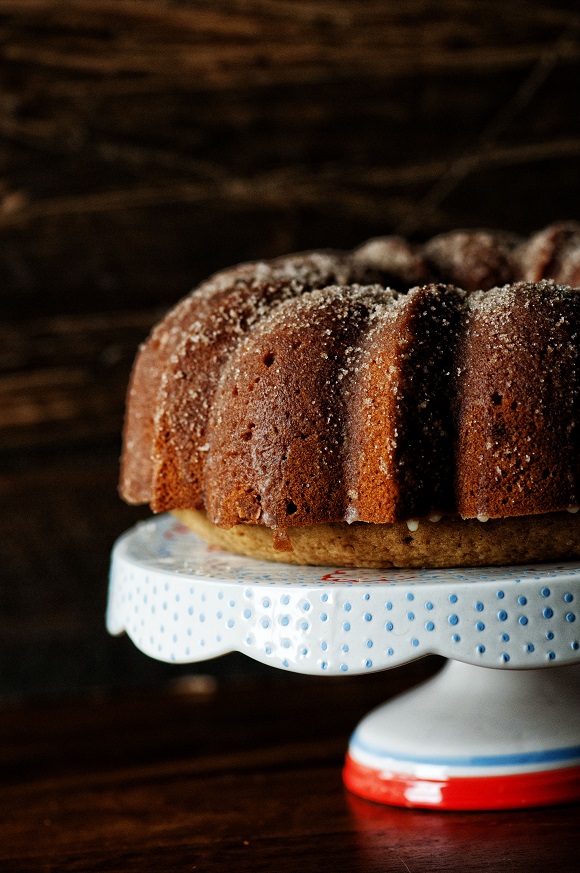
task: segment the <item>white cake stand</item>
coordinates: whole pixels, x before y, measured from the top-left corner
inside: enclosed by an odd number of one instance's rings
[[[137,647],[155,659],[178,663],[200,661],[236,650],[278,668],[306,674],[361,674],[396,666],[429,654],[442,655],[450,660],[438,676],[370,713],[358,726],[350,742],[344,773],[346,787],[365,798],[398,805],[454,809],[515,808],[580,800],[580,643],[580,562],[516,567],[432,570],[353,570],[274,564],[240,557],[211,548],[170,516],[160,516],[135,527],[117,541],[113,553],[106,626],[113,635],[126,631]]]

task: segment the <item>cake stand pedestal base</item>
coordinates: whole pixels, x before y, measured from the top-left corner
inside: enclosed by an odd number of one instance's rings
[[[432,653],[450,659],[445,669],[433,680],[371,713],[360,725],[351,741],[345,772],[346,785],[359,796],[387,803],[448,809],[497,809],[561,803],[580,798],[580,611],[580,562],[506,567],[399,570],[305,567],[268,563],[222,552],[207,545],[170,516],[159,516],[132,529],[117,542],[113,552],[107,622],[111,634],[126,631],[139,649],[154,658],[175,663],[195,663],[236,650],[278,669],[311,675],[355,675],[391,668]]]
[[[351,739],[344,772],[344,782],[352,792],[369,800],[400,806],[466,810],[522,808],[580,800],[580,668],[576,666],[530,670],[489,669],[449,660],[441,672],[429,681],[374,710],[362,720]]]

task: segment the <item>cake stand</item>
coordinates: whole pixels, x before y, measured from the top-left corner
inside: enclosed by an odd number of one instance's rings
[[[343,776],[348,789],[368,799],[397,805],[447,809],[480,809],[530,807],[580,799],[580,613],[580,562],[493,568],[429,570],[382,570],[299,567],[247,559],[211,548],[167,514],[138,525],[118,540],[113,551],[106,627],[113,634],[127,633],[139,649],[153,658],[176,663],[196,662],[234,651],[285,670],[314,675],[362,674],[397,666],[431,653],[449,658],[443,670],[431,680],[372,711],[359,725],[351,738]]]

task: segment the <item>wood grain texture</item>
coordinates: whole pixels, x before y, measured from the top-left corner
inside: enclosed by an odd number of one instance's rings
[[[340,771],[349,733],[366,710],[433,671],[435,664],[422,663],[378,676],[353,679],[312,679],[220,686],[206,694],[110,698],[83,705],[47,705],[17,709],[3,708],[0,723],[0,757],[5,775],[0,791],[0,860],[4,870],[67,871],[223,871],[359,871],[366,873],[457,871],[495,873],[503,868],[528,873],[549,869],[574,872],[580,845],[578,807],[511,812],[443,813],[381,807],[350,796],[341,785]]]
[[[351,3],[346,0],[288,0],[282,3],[195,0],[166,2],[5,2],[0,9],[2,128],[0,198],[1,286],[14,312],[31,305],[49,313],[53,294],[67,310],[84,309],[87,296],[111,307],[166,305],[214,269],[240,260],[314,246],[352,245],[373,234],[405,229],[419,236],[458,225],[493,225],[515,230],[530,229],[575,211],[580,137],[576,107],[580,49],[577,5],[465,0]]]
[[[69,440],[85,436],[118,436],[122,418],[129,369],[140,341],[160,315],[159,311],[148,312],[139,310],[135,312],[91,312],[78,315],[31,318],[19,323],[6,321],[0,325],[0,451],[19,447],[49,444],[62,439],[65,433]]]

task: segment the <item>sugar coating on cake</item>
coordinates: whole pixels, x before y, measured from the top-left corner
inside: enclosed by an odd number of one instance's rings
[[[178,304],[153,331],[137,357],[129,389],[120,490],[129,503],[150,503],[154,510],[205,510],[209,522],[224,528],[259,524],[275,530],[278,548],[289,548],[290,528],[339,523],[394,524],[444,516],[485,520],[555,513],[578,506],[578,363],[580,298],[580,225],[562,222],[527,239],[486,231],[461,231],[441,235],[418,247],[398,237],[377,238],[350,252],[314,252],[245,265],[219,272]]]
[[[537,284],[520,283],[469,296],[467,323],[459,344],[455,419],[458,426],[456,465],[458,511],[464,517],[508,517],[537,514],[577,506],[578,431],[578,361],[580,313],[580,293],[543,281]]]

